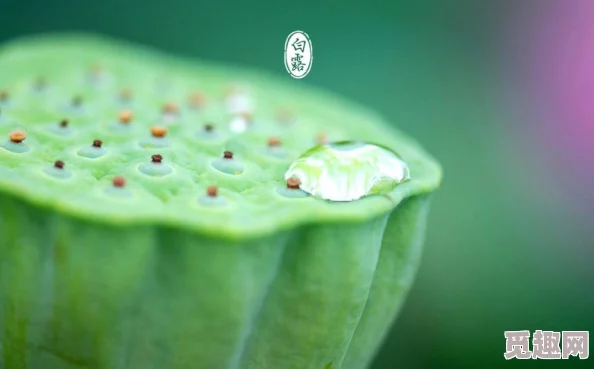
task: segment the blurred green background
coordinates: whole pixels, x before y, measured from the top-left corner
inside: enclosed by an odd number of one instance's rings
[[[293,82],[321,86],[377,109],[397,126],[414,136],[442,162],[446,173],[443,187],[434,198],[424,257],[416,283],[401,314],[372,368],[470,368],[587,366],[591,360],[504,360],[504,330],[594,330],[593,261],[594,231],[592,214],[594,179],[594,134],[580,152],[572,153],[584,131],[570,129],[572,123],[548,111],[550,105],[538,93],[558,85],[533,84],[552,74],[556,64],[540,62],[563,51],[564,23],[571,29],[571,12],[564,14],[565,20],[556,20],[556,7],[579,6],[577,1],[419,1],[406,3],[373,1],[358,2],[297,0],[288,2],[107,0],[101,1],[0,0],[0,41],[28,34],[52,31],[91,31],[154,46],[178,54],[239,63],[268,70],[289,80],[283,64],[284,40],[290,32],[298,29],[307,32],[313,41],[315,59],[311,73],[305,79]],[[556,44],[537,36],[551,27],[559,31]],[[567,37],[578,37],[575,32],[568,28]],[[591,127],[594,119],[583,123]]]

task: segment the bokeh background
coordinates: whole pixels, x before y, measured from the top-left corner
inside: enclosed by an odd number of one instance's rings
[[[157,47],[177,54],[240,63],[267,70],[289,80],[283,64],[284,40],[296,28],[307,32],[313,41],[315,59],[311,73],[303,80],[293,82],[320,86],[376,108],[397,126],[416,137],[445,166],[444,186],[434,198],[423,262],[407,302],[372,369],[411,368],[588,367],[594,357],[584,361],[504,360],[504,330],[594,330],[594,211],[594,20],[594,2],[569,0],[481,1],[466,0],[397,2],[393,1],[296,0],[292,1],[104,0],[100,1],[0,0],[0,42],[28,34],[53,31],[84,31],[105,34]]]

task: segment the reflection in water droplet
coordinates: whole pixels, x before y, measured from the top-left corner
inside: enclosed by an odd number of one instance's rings
[[[319,145],[307,151],[293,163],[285,174],[285,180],[293,177],[297,178],[302,182],[300,188],[313,196],[332,201],[352,201],[368,195],[388,193],[398,184],[410,179],[410,172],[406,163],[394,152],[386,148],[365,142],[355,141],[344,141]]]

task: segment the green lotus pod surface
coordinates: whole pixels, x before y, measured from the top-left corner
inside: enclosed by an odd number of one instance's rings
[[[441,168],[419,145],[372,112],[333,95],[307,87],[286,75],[284,79],[228,65],[183,60],[143,47],[87,35],[51,35],[17,40],[0,47],[0,369],[360,369],[368,367],[405,298],[419,261],[430,195],[441,182]],[[398,180],[376,187],[348,187],[348,201],[331,201],[341,189],[324,188],[322,199],[286,173],[301,155],[322,142],[363,141],[394,151],[402,161]],[[357,178],[360,168],[326,161],[332,179]],[[361,165],[361,178],[374,178],[375,150]],[[310,173],[299,180],[325,185],[325,180]]]

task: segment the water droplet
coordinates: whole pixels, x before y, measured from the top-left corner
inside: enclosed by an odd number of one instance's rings
[[[231,132],[236,133],[244,133],[247,129],[249,122],[249,121],[246,116],[242,115],[237,115],[232,118],[229,124],[229,128]]]
[[[298,178],[301,183],[300,188],[313,196],[332,201],[352,201],[368,195],[387,193],[400,183],[410,179],[410,172],[406,163],[394,152],[389,149],[376,145],[359,141],[343,141],[319,145],[307,151],[294,162],[285,174],[285,179]]]

